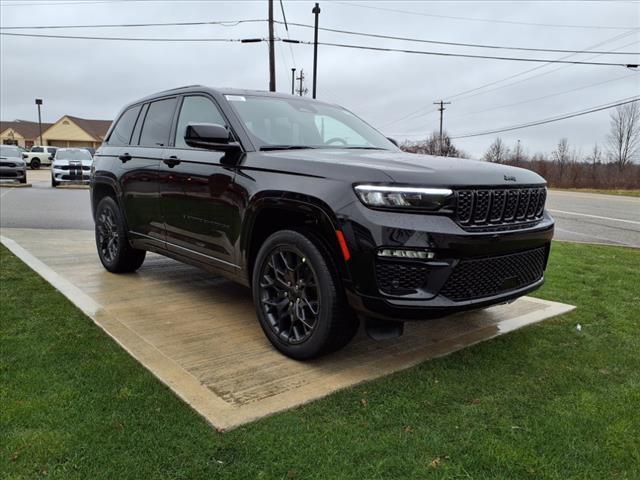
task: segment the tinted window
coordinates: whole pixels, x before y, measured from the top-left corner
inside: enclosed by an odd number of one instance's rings
[[[140,145],[149,146],[163,146],[167,144],[170,133],[171,124],[175,108],[176,98],[173,98],[152,102],[149,106],[140,137]]]
[[[2,145],[1,147],[0,145],[0,156],[7,157],[17,157],[21,158],[21,153],[19,149],[17,147],[11,146]]]
[[[212,123],[226,126],[226,121],[214,103],[206,97],[198,96],[189,96],[184,98],[181,108],[176,131],[175,147],[186,149],[187,145],[184,140],[187,126],[190,123]]]
[[[62,149],[57,152],[55,156],[56,160],[92,160],[90,153],[86,150],[83,149],[71,150]]]
[[[133,107],[125,111],[121,116],[113,130],[109,138],[108,143],[112,145],[129,145],[130,140],[133,129],[140,110],[140,106]]]
[[[32,147],[31,150],[31,152],[42,152],[45,150],[41,147]]]

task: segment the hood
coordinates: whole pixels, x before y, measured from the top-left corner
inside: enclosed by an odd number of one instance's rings
[[[301,173],[309,173],[327,177],[355,182],[368,181],[382,181],[387,179],[392,182],[412,185],[452,187],[483,186],[544,185],[545,181],[541,176],[529,170],[505,165],[467,159],[415,154],[395,151],[328,149],[280,151],[264,153],[266,169],[273,158],[273,167],[278,168],[280,161],[286,161],[287,170],[295,170]],[[367,175],[374,171],[376,175],[372,178]]]

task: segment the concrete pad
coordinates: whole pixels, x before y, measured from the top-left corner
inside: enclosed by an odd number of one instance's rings
[[[344,350],[314,361],[298,362],[282,356],[267,341],[258,325],[249,290],[218,277],[151,253],[138,273],[123,275],[110,274],[102,268],[95,251],[93,232],[74,230],[2,229],[0,239],[9,249],[66,296],[126,350],[219,430],[227,430],[268,415],[306,403],[340,389],[373,379],[572,310],[573,306],[526,297],[511,304],[427,322],[414,322],[407,324],[403,337],[381,342],[371,341],[361,331]]]

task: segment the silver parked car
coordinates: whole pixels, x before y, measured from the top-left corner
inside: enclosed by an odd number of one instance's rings
[[[0,145],[0,179],[9,179],[16,180],[20,183],[26,183],[26,164],[23,159],[21,150],[17,146],[11,145]]]
[[[88,150],[80,148],[60,148],[56,151],[51,168],[51,186],[55,187],[61,184],[89,184],[90,171],[93,159]]]

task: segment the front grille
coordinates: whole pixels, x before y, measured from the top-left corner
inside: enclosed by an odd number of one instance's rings
[[[428,274],[428,270],[424,265],[413,263],[378,260],[376,264],[376,276],[378,285],[381,291],[387,294],[398,295],[406,295],[414,292],[426,283]]]
[[[0,167],[6,167],[15,168],[16,164],[12,162],[0,162]]]
[[[537,222],[542,219],[546,197],[546,188],[542,187],[534,188],[480,189],[456,190],[456,220],[463,228],[477,230],[486,230],[510,228],[515,228]]]
[[[2,175],[3,178],[13,178],[18,177],[18,173],[15,171],[10,171],[6,172],[3,172]]]
[[[454,301],[461,301],[493,296],[530,285],[541,279],[543,275],[547,251],[547,247],[541,247],[532,250],[501,256],[476,259],[461,260],[452,273],[441,290],[440,294]]]
[[[80,166],[61,165],[62,166],[56,166],[55,169],[64,170],[80,170]],[[87,166],[84,166],[84,165],[81,167],[83,171],[89,171],[91,167]]]

